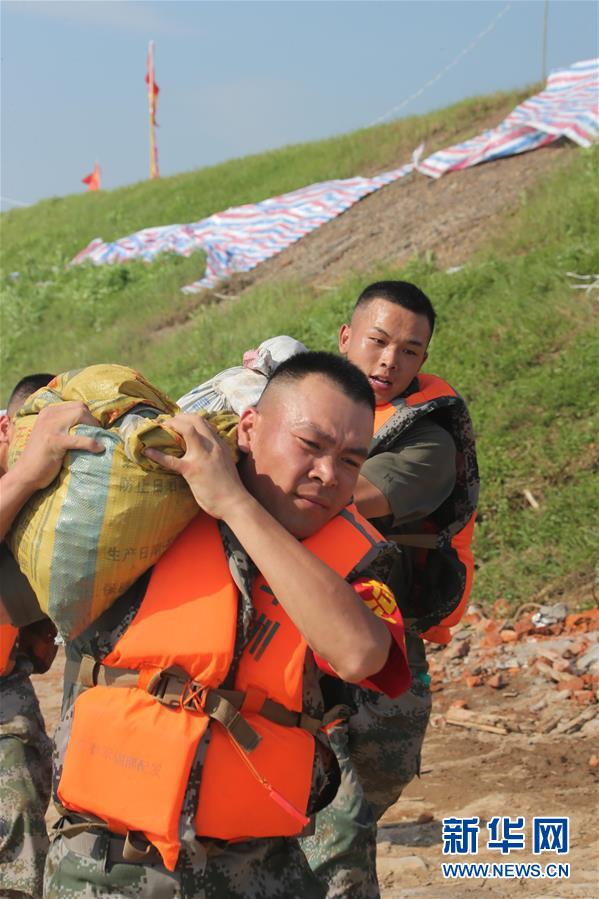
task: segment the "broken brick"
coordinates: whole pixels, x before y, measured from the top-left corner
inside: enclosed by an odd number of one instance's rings
[[[534,626],[532,623],[530,614],[529,616],[525,616],[514,623],[513,627],[516,634],[520,636],[529,633],[534,630]]]
[[[558,659],[553,662],[553,668],[555,671],[572,673],[572,667],[570,662],[566,659],[562,658],[563,659]]]
[[[499,633],[491,631],[486,633],[484,637],[481,640],[479,644],[481,648],[490,648],[498,646],[503,644],[503,641]]]
[[[582,677],[570,676],[567,676],[560,678],[559,683],[560,688],[565,689],[569,689],[573,691],[579,691],[583,689],[585,685]]]
[[[518,639],[518,635],[515,630],[507,629],[503,629],[500,633],[501,640],[505,643],[516,642]]]
[[[594,702],[594,697],[592,691],[588,690],[576,690],[572,692],[572,700],[578,703],[590,703]]]

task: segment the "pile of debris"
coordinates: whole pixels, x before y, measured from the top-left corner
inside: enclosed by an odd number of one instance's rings
[[[493,609],[494,617],[487,617],[479,607],[470,606],[448,647],[428,647],[432,692],[447,694],[447,702],[439,702],[436,707],[441,708],[450,703],[443,716],[433,716],[432,726],[452,724],[497,734],[513,732],[544,734],[552,732],[562,734],[575,732],[596,716],[599,697],[599,608],[572,613],[561,603],[550,606],[523,605],[512,617],[506,614],[508,610],[500,601]],[[474,691],[483,686],[490,687],[510,701],[504,707],[513,713],[511,717],[502,712],[488,715],[484,696],[489,691]],[[583,705],[583,709],[568,711],[563,701]],[[455,693],[463,696],[465,686],[469,699],[453,698]],[[470,705],[481,707],[472,711]]]

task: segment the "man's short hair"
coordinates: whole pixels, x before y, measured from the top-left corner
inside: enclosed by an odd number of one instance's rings
[[[373,391],[365,375],[353,364],[346,359],[327,352],[313,351],[308,351],[295,354],[280,364],[270,376],[263,395],[273,383],[298,382],[311,374],[321,375],[340,388],[343,393],[354,401],[366,405],[373,413],[375,408],[375,400]]]
[[[402,307],[416,314],[425,316],[429,322],[431,338],[434,330],[436,315],[434,308],[430,300],[423,291],[411,282],[396,280],[374,282],[363,290],[355,304],[354,311],[366,305],[373,300],[382,299]]]
[[[30,396],[38,390],[48,385],[55,375],[48,373],[34,373],[21,378],[12,391],[7,406],[7,410],[10,414],[12,408],[16,406],[19,408],[25,401]]]

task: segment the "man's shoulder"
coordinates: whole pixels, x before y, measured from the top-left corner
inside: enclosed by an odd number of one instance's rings
[[[401,432],[388,450],[398,452],[408,446],[425,445],[437,445],[443,449],[455,447],[454,439],[448,430],[435,420],[434,415],[430,414],[417,419]]]

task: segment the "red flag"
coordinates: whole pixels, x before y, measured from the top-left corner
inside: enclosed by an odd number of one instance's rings
[[[82,179],[82,183],[88,184],[87,191],[97,191],[101,189],[101,170],[98,162],[96,162],[93,171]]]

